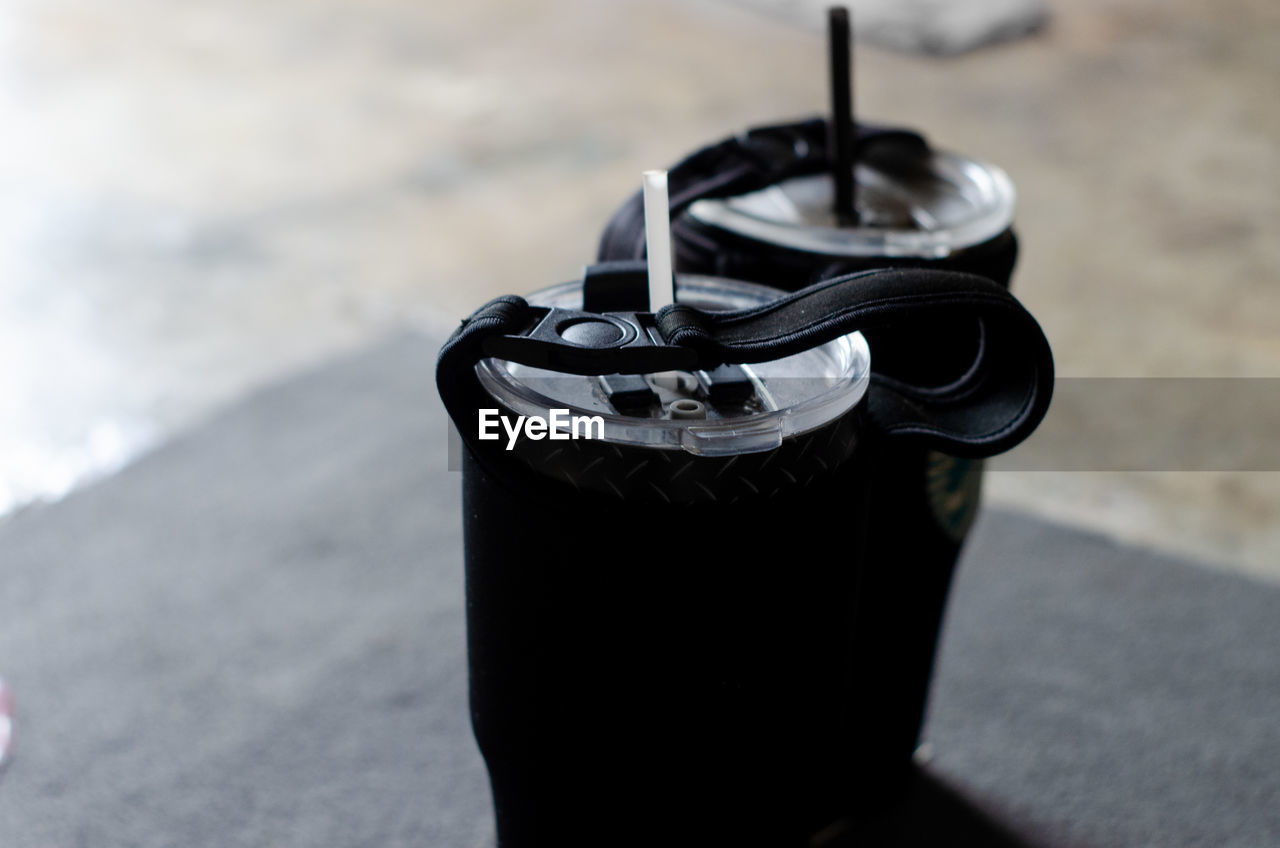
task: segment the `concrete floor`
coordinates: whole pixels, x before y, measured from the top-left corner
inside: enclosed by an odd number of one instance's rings
[[[310,2],[13,0],[0,13],[0,498],[0,510],[58,496],[266,381],[408,324],[450,325],[489,296],[566,280],[592,255],[600,224],[646,169],[740,126],[822,110],[825,55],[814,31],[711,0],[422,3],[392,0]],[[1280,243],[1269,231],[1280,216],[1279,7],[1265,0],[1080,0],[1052,5],[1052,23],[1038,36],[944,61],[859,49],[858,100],[863,115],[924,128],[938,144],[1003,164],[1019,186],[1023,254],[1016,291],[1047,328],[1063,376],[1280,376]],[[1280,580],[1280,473],[1010,472],[991,476],[991,498]],[[422,391],[432,393],[430,363],[423,362]]]

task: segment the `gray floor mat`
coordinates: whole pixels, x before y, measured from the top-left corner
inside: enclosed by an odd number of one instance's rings
[[[431,378],[436,341],[404,336],[264,390],[127,469],[55,506],[28,509],[0,525],[0,666],[19,702],[15,758],[0,782],[0,843],[7,848],[58,846],[482,846],[492,835],[484,774],[467,725],[457,475],[446,470],[446,428]],[[1279,594],[1276,589],[1014,514],[990,512],[980,522],[956,588],[929,737],[936,753],[930,772],[1039,845],[1280,845],[1280,737]]]

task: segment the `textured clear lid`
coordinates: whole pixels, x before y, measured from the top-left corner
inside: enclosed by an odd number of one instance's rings
[[[1016,192],[1006,173],[998,167],[949,152],[935,151],[923,156],[881,156],[856,163],[856,205],[861,217],[858,227],[839,227],[833,214],[834,186],[829,173],[793,178],[763,190],[725,199],[696,201],[686,213],[694,220],[763,242],[815,253],[839,256],[910,257],[936,259],[989,240],[1011,226]]]
[[[568,416],[601,416],[604,441],[663,449],[682,449],[694,454],[711,456],[747,453],[775,448],[783,439],[821,427],[849,411],[863,398],[869,381],[870,355],[865,339],[855,332],[799,354],[763,363],[742,366],[755,389],[749,398],[727,403],[712,403],[697,375],[677,373],[644,377],[659,401],[638,412],[621,413],[610,403],[600,378],[569,375],[491,358],[476,366],[482,386],[500,403],[518,415],[548,417],[552,409],[565,409]],[[773,301],[783,293],[765,286],[701,276],[680,275],[677,285],[677,300],[705,309],[722,311],[752,307]],[[540,291],[527,298],[532,304],[577,309],[582,307],[581,284],[569,283]],[[684,417],[697,406],[693,417]]]

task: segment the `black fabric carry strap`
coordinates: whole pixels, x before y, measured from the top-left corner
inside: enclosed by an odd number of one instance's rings
[[[861,272],[817,283],[762,307],[729,313],[707,313],[676,303],[658,313],[657,325],[668,343],[694,348],[709,359],[740,363],[764,361],[801,352],[850,331],[878,330],[894,337],[897,343],[929,352],[926,357],[936,363],[934,374],[957,373],[956,352],[937,347],[929,329],[942,323],[973,326],[980,340],[976,356],[958,378],[941,385],[924,378],[911,383],[874,372],[868,399],[871,420],[887,435],[927,439],[934,447],[962,456],[989,456],[1010,449],[1028,436],[1046,413],[1052,390],[1053,362],[1049,345],[1035,320],[1012,295],[988,279],[974,275],[917,269],[891,269]]]
[[[672,221],[698,199],[733,196],[765,188],[789,178],[826,171],[830,167],[828,156],[828,125],[825,118],[814,118],[797,122],[760,127],[703,148],[668,169],[669,206]],[[638,191],[627,200],[610,221],[603,234],[597,254],[599,259],[637,259],[645,257],[643,195]],[[855,150],[860,153],[868,146],[890,141],[927,150],[926,142],[917,134],[906,130],[859,123],[856,127]]]
[[[1029,436],[1046,413],[1052,392],[1053,362],[1049,344],[1036,321],[1009,292],[981,276],[919,269],[892,269],[861,272],[821,282],[757,308],[715,313],[676,303],[655,314],[639,312],[598,314],[531,305],[512,295],[491,301],[466,320],[442,348],[437,366],[437,385],[449,413],[464,440],[480,456],[494,445],[477,441],[477,409],[495,405],[476,378],[475,365],[489,355],[563,373],[602,374],[705,369],[724,363],[742,364],[769,361],[807,350],[852,331],[875,330],[929,350],[935,346],[929,327],[940,321],[970,325],[981,340],[976,354],[958,379],[930,381],[927,374],[910,383],[873,373],[867,401],[869,418],[878,430],[894,439],[913,439],[957,456],[986,457],[1008,450]],[[956,351],[939,348],[931,352],[937,375],[957,374]],[[603,330],[604,342],[583,341],[582,325]]]

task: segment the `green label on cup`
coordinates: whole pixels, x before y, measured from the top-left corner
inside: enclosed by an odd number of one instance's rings
[[[981,461],[958,458],[931,450],[926,459],[926,486],[929,502],[935,517],[944,531],[954,539],[958,541],[964,538],[975,518],[980,498],[983,465]]]

